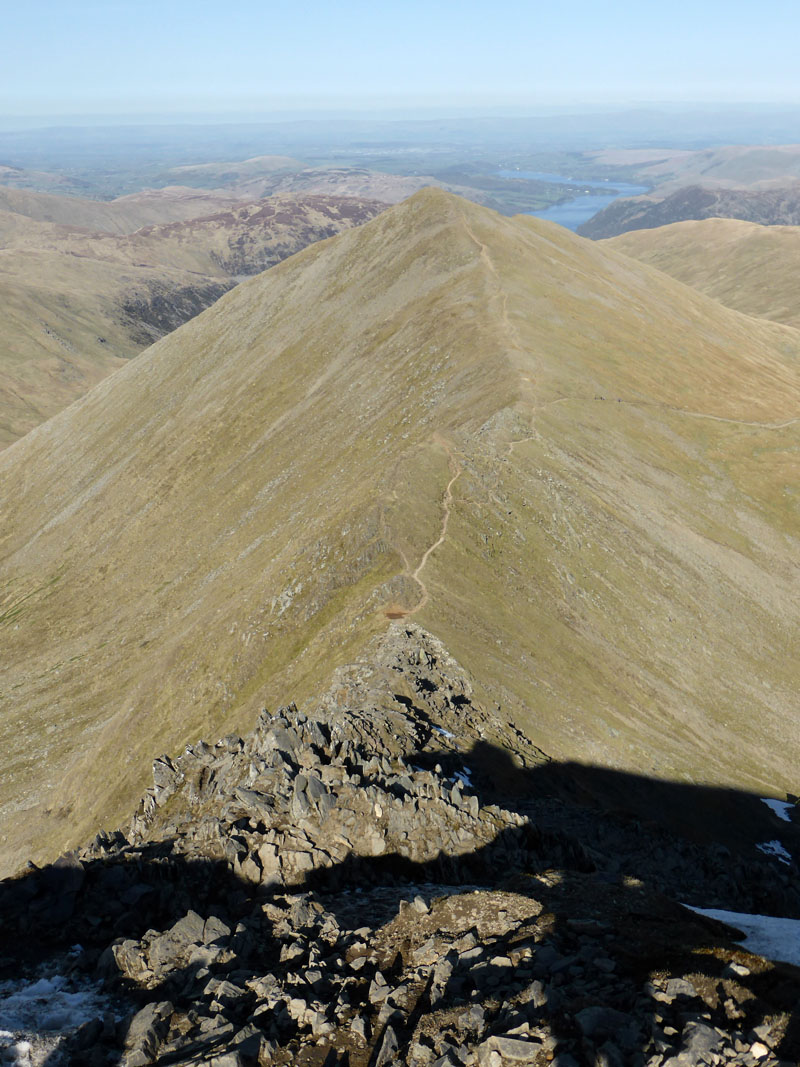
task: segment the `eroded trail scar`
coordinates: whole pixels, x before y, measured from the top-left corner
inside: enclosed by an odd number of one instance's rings
[[[442,503],[443,514],[439,537],[424,552],[418,565],[411,575],[413,579],[419,586],[422,595],[420,600],[415,607],[408,612],[409,616],[415,614],[425,606],[429,599],[429,592],[423,579],[422,574],[431,555],[445,540],[451,511],[453,486],[463,471],[457,462],[450,446],[443,440],[439,438],[439,443],[441,443],[447,452],[451,476],[444,493]]]

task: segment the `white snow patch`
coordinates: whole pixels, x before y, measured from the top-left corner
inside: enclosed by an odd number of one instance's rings
[[[800,920],[796,919],[748,914],[716,909],[703,909],[684,904],[691,911],[723,922],[741,931],[743,935],[743,947],[753,953],[774,961],[780,961],[800,966]]]
[[[773,856],[785,864],[790,865],[792,861],[791,855],[785,848],[779,840],[775,839],[771,841],[757,844],[756,848],[769,856]]]
[[[456,736],[449,731],[437,725],[433,725],[432,729],[441,735],[451,739],[452,739]]]
[[[795,806],[794,804],[770,798],[760,798],[774,813],[778,818],[791,823],[791,819],[789,812],[793,810]]]
[[[472,772],[469,768],[465,766],[462,771],[456,771],[454,774],[455,779],[459,781],[464,785],[470,788],[474,788],[473,783],[471,778]]]
[[[7,981],[0,983],[0,1016],[5,1027],[17,1032],[61,1032],[75,1028],[92,1019],[103,1015],[108,1009],[107,998],[101,996],[100,990],[92,987],[80,987],[59,974],[49,978],[42,978],[34,982]]]

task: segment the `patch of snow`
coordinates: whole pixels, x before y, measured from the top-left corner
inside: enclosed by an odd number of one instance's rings
[[[791,818],[789,812],[793,810],[795,806],[794,804],[770,798],[760,798],[778,817],[784,821],[791,823]]]
[[[0,1063],[20,1067],[41,1067],[45,1064],[61,1063],[61,1049],[69,1034],[88,1021],[111,1013],[116,1017],[116,1005],[99,986],[77,976],[69,977],[40,971],[38,979],[20,978],[0,982],[0,1019],[4,1028],[0,1031]],[[74,950],[61,959],[62,963],[74,960],[76,954]]]
[[[104,1009],[94,989],[70,987],[69,980],[59,974],[49,978],[42,978],[34,982],[0,982],[0,1014],[5,1026],[17,1031],[62,1031],[79,1026],[102,1013]]]
[[[470,788],[474,788],[471,778],[472,773],[470,769],[465,766],[462,771],[458,771],[454,773],[454,777],[464,785]]]
[[[451,739],[452,739],[456,736],[449,731],[437,725],[433,725],[432,729],[441,735]]]
[[[775,839],[771,841],[757,844],[756,848],[765,854],[771,856],[788,865],[793,861],[791,855],[785,848],[779,840]]]
[[[800,967],[800,920],[796,919],[748,914],[716,909],[703,909],[684,904],[689,910],[708,917],[716,919],[741,931],[743,937],[742,944],[748,951],[774,961],[786,962]]]

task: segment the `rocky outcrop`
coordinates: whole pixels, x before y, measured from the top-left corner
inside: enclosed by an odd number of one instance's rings
[[[62,1049],[63,1060],[84,1064],[213,1064],[219,1067],[277,1064],[377,1066],[493,1067],[505,1064],[607,1065],[776,1064],[796,1054],[791,1010],[799,988],[794,973],[740,950],[726,927],[687,911],[675,900],[722,885],[724,902],[734,906],[763,881],[786,914],[800,909],[792,877],[767,856],[739,857],[673,837],[667,830],[566,799],[578,780],[557,782],[556,766],[519,733],[476,703],[470,679],[439,641],[414,624],[398,624],[361,663],[339,671],[325,699],[306,713],[293,706],[261,714],[253,734],[189,746],[180,756],[156,759],[152,784],[126,831],[99,834],[87,849],[1,885],[0,929],[7,962],[81,943],[77,967],[133,1001],[120,1023],[83,1024]],[[745,861],[751,888],[739,885]]]

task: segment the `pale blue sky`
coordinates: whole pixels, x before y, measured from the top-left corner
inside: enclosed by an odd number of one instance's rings
[[[432,0],[277,3],[152,0],[32,0],[3,4],[0,52],[0,114],[123,113],[133,111],[268,111],[289,108],[475,107],[605,103],[630,105],[663,101],[800,103],[800,6],[796,0],[673,0],[669,3],[586,0],[478,3],[473,0]]]

